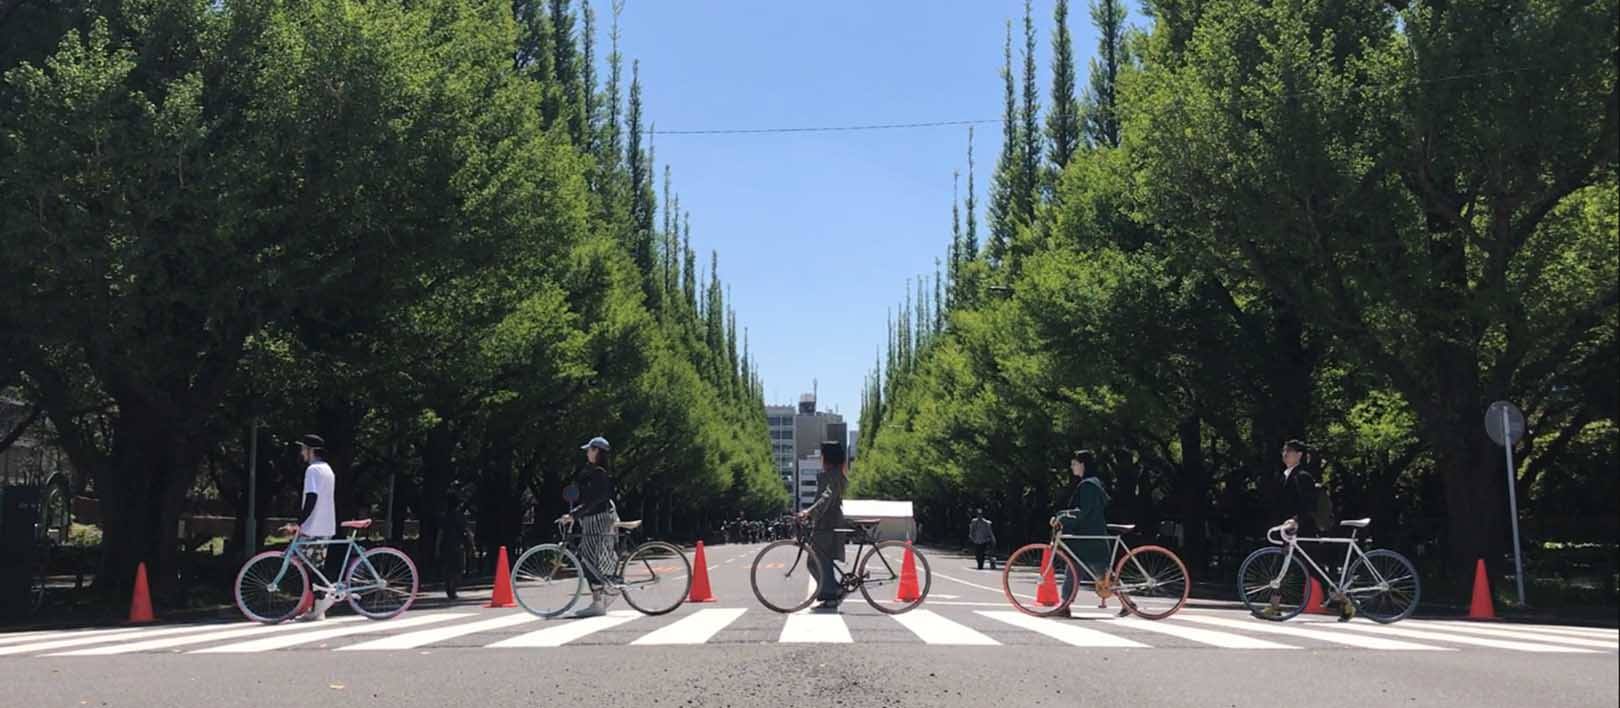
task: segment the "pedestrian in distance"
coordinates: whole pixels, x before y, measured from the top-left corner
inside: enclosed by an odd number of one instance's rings
[[[988,557],[991,571],[996,570],[996,560],[994,556],[994,549],[996,541],[991,521],[986,519],[982,509],[977,509],[969,527],[969,541],[975,547],[977,568],[982,571]]]
[[[457,599],[457,592],[465,571],[466,550],[474,545],[459,495],[453,490],[446,493],[446,511],[440,525],[436,547],[441,563],[441,570],[447,599],[453,601]]]

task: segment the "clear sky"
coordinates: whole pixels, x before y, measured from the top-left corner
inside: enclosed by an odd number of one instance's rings
[[[706,270],[711,249],[720,251],[719,272],[762,371],[768,403],[793,403],[818,380],[821,408],[838,410],[854,423],[865,378],[886,338],[886,312],[904,300],[907,278],[932,272],[949,250],[953,170],[961,170],[965,194],[967,127],[932,127],[894,130],[728,135],[655,135],[658,166],[670,165],[681,208],[691,213],[693,247]],[[629,0],[620,21],[627,87],[630,60],[640,60],[644,107],[658,130],[789,128],[997,119],[1003,110],[1000,71],[1006,21],[1013,20],[1015,71],[1021,71],[1023,0],[823,0],[818,2],[742,0]],[[973,129],[982,243],[985,196],[1001,142],[1001,126],[988,122]],[[1082,86],[1097,43],[1087,1],[1071,2],[1069,21]],[[1034,2],[1042,108],[1049,98],[1053,0]],[[593,0],[599,19],[599,57],[608,55],[609,0]],[[1136,2],[1127,2],[1138,25]]]

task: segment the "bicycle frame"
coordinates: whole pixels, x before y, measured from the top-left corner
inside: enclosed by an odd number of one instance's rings
[[[842,595],[847,596],[853,593],[857,587],[864,582],[865,578],[846,571],[842,568],[843,561],[833,560],[831,564]],[[812,548],[811,539],[814,531],[806,524],[800,524],[795,539],[798,545],[798,552],[794,561],[787,571],[788,576],[798,567],[799,562],[806,557],[805,549]],[[858,561],[869,544],[874,546],[877,544],[870,538],[870,530],[865,526],[857,524],[851,529],[851,535],[858,544],[854,557]],[[888,559],[878,553],[878,557],[889,571],[898,575],[897,571],[889,565]],[[809,569],[813,573],[819,573],[819,569]],[[849,582],[852,577],[856,582]]]
[[[1365,560],[1366,554],[1359,546],[1358,537],[1359,529],[1352,528],[1350,538],[1318,537],[1301,539],[1286,532],[1286,524],[1268,530],[1267,539],[1272,545],[1287,546],[1287,550],[1278,577],[1272,581],[1272,589],[1279,587],[1296,551],[1307,565],[1332,586],[1331,592],[1347,596],[1352,595],[1351,589],[1344,587],[1348,581],[1348,572],[1352,564],[1352,559]],[[1317,543],[1342,544],[1346,546],[1345,556],[1336,581],[1299,545],[1301,541]],[[1371,562],[1364,564],[1378,581],[1378,585],[1368,589],[1370,593],[1387,587],[1389,583]]]
[[[271,587],[277,587],[287,573],[295,556],[321,583],[311,582],[312,589],[335,593],[341,597],[354,589],[343,586],[341,575],[336,583],[325,576],[321,568],[308,555],[306,549],[318,546],[344,545],[346,547],[342,567],[346,569],[358,553],[358,561],[371,571],[373,578],[380,575],[365,557],[363,547],[354,539],[358,531],[351,531],[347,537],[341,539],[335,538],[317,539],[300,534],[295,537],[283,554],[283,565],[271,582]]]

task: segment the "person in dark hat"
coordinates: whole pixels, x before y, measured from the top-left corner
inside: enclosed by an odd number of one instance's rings
[[[605,615],[607,606],[607,586],[610,580],[602,575],[615,572],[618,560],[616,550],[616,524],[619,520],[613,500],[614,488],[611,476],[611,446],[604,437],[595,437],[582,446],[587,455],[587,464],[576,481],[580,496],[562,520],[566,523],[580,523],[581,529],[580,554],[590,562],[584,565],[584,572],[592,590],[592,604],[572,614],[575,619]]]
[[[326,444],[322,436],[309,434],[300,437],[300,460],[307,465],[303,485],[303,504],[299,523],[282,526],[283,533],[302,536],[311,540],[326,540],[335,535],[337,528],[335,516],[335,474],[324,458]],[[310,608],[300,619],[304,621],[322,621],[327,611],[336,600],[336,595],[323,591]],[[325,570],[328,545],[310,545],[304,550],[312,564]]]

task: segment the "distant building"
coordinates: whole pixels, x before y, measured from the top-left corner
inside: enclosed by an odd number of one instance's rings
[[[817,410],[816,394],[803,394],[796,406],[782,405],[766,405],[767,420],[772,442],[773,461],[788,490],[795,512],[814,500],[816,484],[822,469],[820,458],[820,444],[828,439],[829,425],[843,424],[843,417],[839,414]]]
[[[796,483],[796,455],[794,439],[794,420],[797,409],[789,405],[766,405],[766,413],[774,465],[782,482],[787,490],[790,498],[796,497],[795,489]]]

